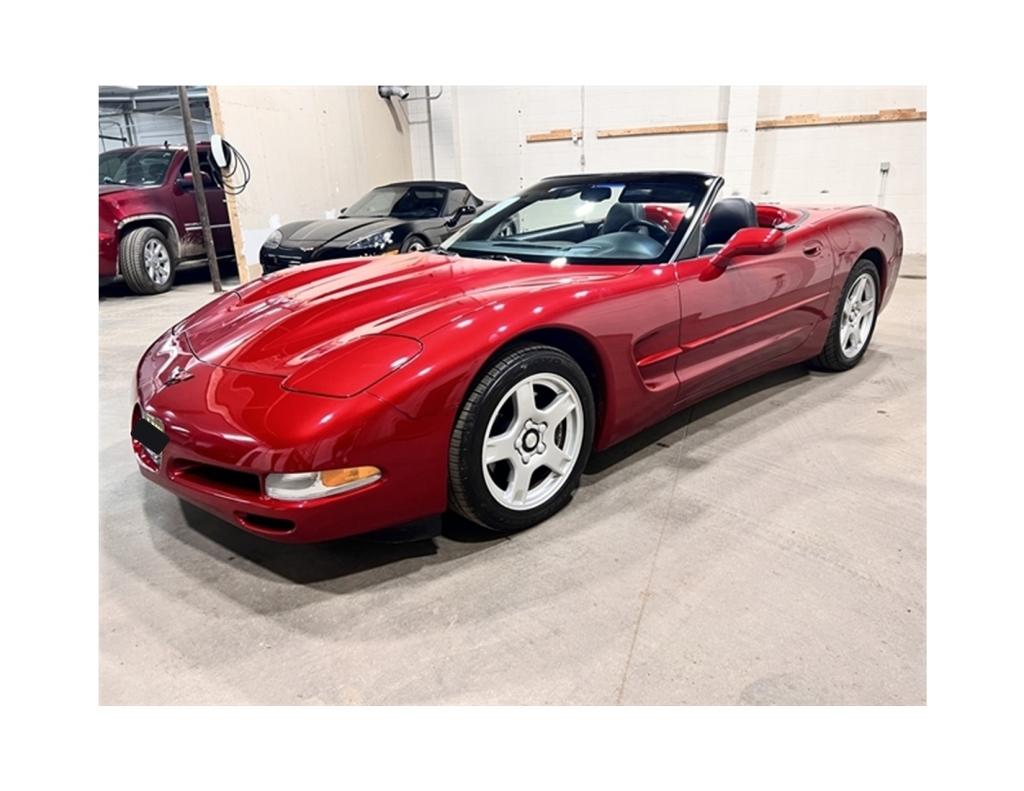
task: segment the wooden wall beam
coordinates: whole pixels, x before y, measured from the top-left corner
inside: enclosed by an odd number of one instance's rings
[[[544,142],[566,140],[572,140],[581,136],[581,130],[567,129],[555,129],[547,132],[528,134],[526,137],[526,143]]]
[[[727,124],[723,122],[709,122],[705,123],[679,124],[669,125],[625,128],[619,129],[606,129],[597,131],[597,138],[614,138],[674,134],[689,134],[727,131]]]
[[[756,124],[756,130],[816,126],[899,122],[927,120],[927,111],[919,111],[915,108],[884,109],[872,114],[854,114],[830,116],[822,116],[816,113],[789,115],[783,118],[758,120]]]
[[[881,109],[878,113],[823,116],[816,113],[787,115],[783,118],[757,120],[756,126],[758,130],[783,128],[918,121],[927,120],[927,113],[913,108]],[[728,131],[727,122],[697,123],[623,128],[617,129],[601,129],[596,132],[596,137],[602,139],[661,135],[713,133]],[[581,130],[565,128],[526,135],[526,143],[573,140],[581,135]]]

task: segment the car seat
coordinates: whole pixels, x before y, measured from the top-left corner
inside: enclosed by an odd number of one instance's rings
[[[752,201],[741,197],[729,197],[721,200],[713,206],[704,225],[701,255],[712,254],[719,251],[739,229],[758,226],[756,207]]]

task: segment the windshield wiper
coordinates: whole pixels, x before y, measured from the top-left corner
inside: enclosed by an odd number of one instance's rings
[[[543,241],[538,241],[522,240],[505,238],[501,240],[500,244],[515,246],[548,247],[552,246],[549,242]]]
[[[465,256],[473,258],[480,258],[490,260],[500,260],[510,262],[522,262],[522,259],[518,259],[505,254],[493,252],[480,252],[471,250],[464,253],[460,253],[453,249],[445,249],[438,245],[429,250],[439,252],[443,254],[453,255],[461,257]]]
[[[489,254],[480,254],[479,258],[482,257],[493,260],[501,260],[509,262],[521,262],[523,259],[517,259],[507,255],[498,253],[493,253]]]

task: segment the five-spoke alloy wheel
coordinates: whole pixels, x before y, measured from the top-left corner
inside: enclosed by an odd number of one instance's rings
[[[579,454],[583,437],[583,407],[578,393],[566,379],[555,374],[543,373],[524,378],[508,392],[491,415],[485,435],[481,460],[486,484],[491,495],[506,507],[515,510],[529,510],[545,503],[565,484]]]
[[[840,348],[844,356],[850,359],[855,358],[865,346],[870,335],[874,323],[876,291],[874,279],[870,273],[864,272],[858,276],[852,285],[844,302],[840,330]]]
[[[449,472],[452,506],[466,517],[486,527],[507,533],[541,522],[565,506],[578,484],[592,445],[595,410],[591,384],[577,362],[565,352],[550,346],[530,345],[514,349],[489,367],[469,394],[457,418],[449,454]]]
[[[848,277],[838,304],[822,351],[814,361],[818,367],[832,371],[842,371],[851,368],[858,363],[866,351],[874,330],[880,292],[878,271],[871,261],[862,258],[855,264]]]

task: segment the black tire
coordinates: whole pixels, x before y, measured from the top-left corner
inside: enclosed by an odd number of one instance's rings
[[[587,376],[576,361],[560,349],[540,344],[529,344],[512,349],[488,368],[471,389],[459,412],[451,438],[448,461],[450,507],[464,517],[488,529],[503,533],[517,532],[547,519],[568,504],[577,488],[592,448],[596,413],[593,393]],[[483,477],[485,473],[481,460],[485,435],[491,417],[506,395],[524,378],[540,373],[553,373],[565,379],[575,390],[582,407],[584,425],[579,453],[564,483],[547,501],[529,510],[514,510],[506,507],[491,494]]]
[[[838,372],[851,369],[861,361],[869,346],[878,320],[878,304],[881,295],[878,271],[873,262],[866,259],[859,259],[851,270],[836,306],[827,337],[821,353],[811,361],[812,365],[821,370]],[[841,334],[844,306],[853,284],[863,273],[869,273],[874,282],[876,307],[867,340],[856,355],[849,357],[842,351]]]
[[[427,240],[417,235],[411,235],[404,240],[400,248],[400,253],[406,253],[411,251],[415,245],[419,245],[419,249],[423,250],[430,246]]]
[[[164,293],[172,287],[177,264],[171,248],[163,234],[153,227],[139,227],[128,232],[122,239],[119,246],[119,267],[127,285],[135,293],[144,295]],[[150,275],[145,258],[147,245],[156,245],[161,246],[169,262],[169,276],[161,283]]]

